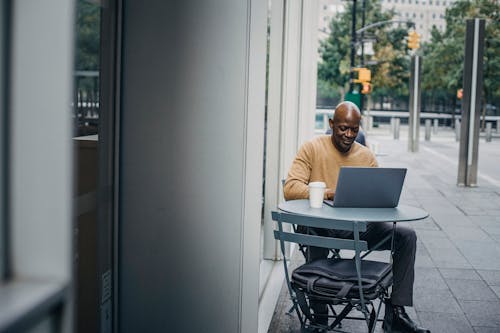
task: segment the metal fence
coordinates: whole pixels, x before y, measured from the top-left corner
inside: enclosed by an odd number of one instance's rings
[[[77,71],[75,74],[75,85],[73,101],[72,105],[74,126],[74,136],[81,136],[94,135],[98,133],[99,113],[99,71]]]

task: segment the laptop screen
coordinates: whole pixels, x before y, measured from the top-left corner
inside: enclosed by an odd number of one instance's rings
[[[329,200],[324,202],[335,207],[368,208],[392,208],[398,205],[407,169],[403,168],[358,167],[342,167],[340,170],[333,203]]]

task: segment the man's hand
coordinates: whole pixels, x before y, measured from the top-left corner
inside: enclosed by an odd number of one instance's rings
[[[334,196],[334,190],[330,189],[327,188],[324,195],[326,199],[333,200]]]

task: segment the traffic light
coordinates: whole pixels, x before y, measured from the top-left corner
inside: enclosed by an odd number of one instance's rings
[[[457,99],[461,100],[463,97],[463,89],[461,88],[462,89],[458,89],[457,92]]]
[[[412,49],[417,49],[420,47],[419,43],[420,39],[420,35],[415,31],[414,30],[408,33],[408,40],[407,42],[408,48]]]
[[[363,82],[362,84],[362,88],[361,93],[363,94],[367,94],[371,93],[372,87],[371,88],[371,83],[367,82]]]
[[[354,82],[357,83],[361,83],[370,82],[371,78],[371,72],[369,69],[365,68],[354,68],[353,70],[357,72],[358,72],[358,79],[354,79]]]

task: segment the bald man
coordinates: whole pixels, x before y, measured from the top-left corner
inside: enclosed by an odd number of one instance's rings
[[[355,141],[360,126],[361,114],[357,106],[350,102],[342,102],[336,107],[333,119],[328,120],[332,132],[331,136],[327,135],[319,136],[308,142],[302,146],[293,162],[284,186],[284,195],[286,200],[299,199],[307,199],[309,195],[308,184],[315,181],[322,181],[326,183],[325,199],[333,199],[339,172],[341,167],[348,166],[378,167],[378,163],[374,155],[369,149]],[[393,265],[393,286],[390,303],[386,305],[386,311],[384,327],[385,332],[401,332],[430,333],[430,331],[417,326],[406,313],[404,306],[413,306],[413,291],[416,244],[416,233],[410,228],[403,225],[398,225],[395,231]],[[360,239],[367,241],[370,248],[392,233],[392,223],[368,223],[366,231],[360,234]],[[314,229],[319,235],[341,238],[352,238],[352,232],[326,229]],[[311,304],[314,313],[319,314],[315,319],[322,324],[327,323],[327,319],[324,315],[329,312],[324,304]],[[311,247],[308,250],[308,261],[326,258],[328,254],[327,249]],[[388,240],[380,249],[390,250],[392,244]]]

